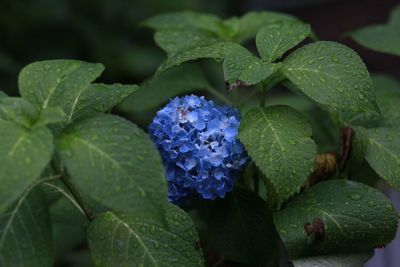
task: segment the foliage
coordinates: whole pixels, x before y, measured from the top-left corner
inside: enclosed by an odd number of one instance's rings
[[[371,25],[354,31],[349,34],[355,41],[364,46],[370,49],[380,52],[400,56],[400,5],[399,5],[393,9],[387,24]]]
[[[373,249],[387,245],[394,237],[397,229],[398,215],[389,200],[374,186],[376,179],[382,179],[396,190],[400,189],[399,174],[400,164],[399,126],[400,82],[380,75],[372,79],[364,63],[355,51],[341,44],[328,41],[310,42],[311,26],[291,16],[272,12],[251,12],[243,16],[223,20],[213,15],[185,11],[159,15],[149,19],[143,24],[155,30],[155,41],[168,55],[153,77],[140,86],[96,83],[104,68],[102,64],[71,60],[51,60],[35,62],[22,69],[18,81],[20,97],[10,97],[0,92],[0,250],[0,266],[53,266],[63,253],[82,243],[81,235],[86,229],[86,239],[94,266],[227,266],[231,262],[239,266],[277,266],[281,260],[291,260],[295,266],[361,266],[372,254]],[[210,80],[198,59],[215,60],[229,91],[225,93],[218,82]],[[137,125],[120,116],[109,114],[115,106],[118,114],[138,116],[157,115],[149,129],[153,139]],[[182,194],[178,206],[168,202],[168,181],[172,180],[186,189],[194,189],[200,194]],[[170,98],[194,92],[212,97],[215,103],[195,96],[178,97],[155,115],[156,110]],[[273,97],[278,85],[285,85],[294,95]],[[237,163],[234,180],[224,171]],[[245,45],[250,40],[256,41],[257,55]],[[171,162],[184,173],[168,173]],[[394,14],[391,23],[398,23]]]

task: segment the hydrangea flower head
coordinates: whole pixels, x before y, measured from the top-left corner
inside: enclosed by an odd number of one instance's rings
[[[164,108],[159,111],[149,126],[149,131],[152,138],[160,152],[167,170],[166,174],[169,185],[169,190],[168,194],[170,201],[177,203],[183,198],[190,195],[199,195],[205,199],[223,198],[227,193],[232,190],[239,175],[239,171],[247,161],[248,157],[242,144],[236,139],[241,114],[235,108],[226,106],[220,107],[202,97],[192,95],[172,99]]]

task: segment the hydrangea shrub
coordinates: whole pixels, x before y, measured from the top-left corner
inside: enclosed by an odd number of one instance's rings
[[[143,24],[155,30],[155,41],[168,55],[152,78],[139,85],[104,84],[94,82],[104,70],[103,65],[75,60],[47,60],[33,63],[22,69],[18,81],[20,97],[12,97],[0,92],[0,267],[54,267],[61,255],[87,243],[94,266],[104,267],[125,266],[278,266],[283,262],[292,262],[294,266],[362,266],[373,254],[374,249],[385,247],[395,236],[399,216],[382,191],[384,187],[400,190],[400,163],[399,126],[400,82],[393,78],[370,75],[365,64],[355,51],[341,44],[328,41],[316,41],[311,26],[289,15],[272,12],[254,12],[224,20],[212,15],[189,12],[179,12],[155,16]],[[244,44],[254,40],[257,51],[249,50]],[[393,30],[396,20],[396,11],[387,30]],[[215,70],[220,67],[222,78]]]

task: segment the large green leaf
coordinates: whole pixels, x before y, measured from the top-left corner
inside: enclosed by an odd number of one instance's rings
[[[366,262],[373,256],[373,253],[362,253],[358,254],[350,254],[330,255],[320,256],[305,258],[293,261],[294,267],[311,267],[309,266],[316,267],[363,267]]]
[[[273,106],[265,108],[255,108],[246,113],[241,122],[239,130],[239,138],[244,145],[249,154],[256,164],[274,186],[278,197],[278,204],[281,204],[299,190],[313,170],[314,158],[316,151],[316,146],[314,142],[311,138],[311,128],[304,116],[295,110],[287,106]]]
[[[268,209],[267,204],[259,197],[250,191],[242,189],[237,189],[228,195],[225,199],[217,200],[208,203],[200,210],[200,214],[205,223],[204,236],[204,241],[207,246],[221,254],[225,258],[234,261],[251,264],[264,263],[277,263],[278,259],[278,235],[273,224],[272,215]]]
[[[42,109],[58,106],[63,108],[67,116],[67,124],[78,118],[94,111],[107,111],[120,102],[132,93],[137,90],[137,86],[133,85],[123,85],[117,84],[113,85],[97,84],[91,84],[102,72],[104,69],[103,65],[83,62],[74,60],[49,60],[30,64],[21,71],[19,78],[19,82],[20,92],[22,96]]]
[[[178,65],[184,62],[194,60],[201,58],[211,58],[218,61],[223,60],[228,53],[235,47],[239,45],[223,40],[209,33],[193,29],[182,29],[176,30],[167,30],[155,33],[155,40],[158,45],[166,51],[168,55],[168,59],[159,67],[158,72],[163,71],[173,66]]]
[[[326,41],[320,41],[305,46],[297,50],[288,56],[284,61],[282,68],[284,75],[304,94],[316,102],[331,109],[346,110],[356,112],[377,111],[377,107],[371,79],[367,69],[361,59],[354,51],[347,47],[338,43]]]
[[[367,161],[375,171],[395,189],[400,191],[400,129],[396,128],[388,128],[384,127],[374,129],[364,130],[361,138],[366,138],[367,145],[365,157]]]
[[[226,55],[223,65],[225,79],[227,82],[234,83],[240,81],[247,85],[253,85],[258,83],[264,80],[270,76],[276,69],[276,65],[262,60],[255,56],[249,51],[245,48],[240,46],[236,46],[230,53]]]
[[[397,7],[393,9],[389,22],[385,25],[371,25],[357,30],[350,33],[350,35],[355,41],[364,46],[375,51],[400,56],[400,4]]]
[[[46,199],[42,192],[38,189],[26,192],[8,212],[0,215],[0,267],[49,267],[53,266],[53,254],[52,235]]]
[[[166,182],[163,165],[158,152],[148,136],[135,125],[124,119],[111,115],[99,115],[81,120],[65,130],[59,138],[57,144],[62,161],[65,165],[73,183],[83,192],[101,204],[120,212],[133,212],[133,214],[152,214],[158,211],[167,199],[166,188]]]
[[[50,160],[53,152],[53,137],[50,131],[44,126],[35,128],[30,130],[10,122],[0,120],[0,185],[0,215],[6,207],[16,200],[19,195],[31,184],[34,179],[38,178]]]
[[[5,97],[0,99],[0,120],[12,121],[20,125],[28,128],[32,126],[37,120],[39,116],[39,112],[36,107],[24,99],[15,97]]]
[[[287,51],[295,46],[305,39],[311,33],[311,29],[309,25],[301,22],[295,21],[278,21],[278,22],[268,25],[265,27],[257,34],[256,39],[257,50],[262,58],[267,61],[270,62],[274,61],[279,58]]]
[[[166,223],[148,220],[134,215],[126,215],[109,212],[98,216],[91,224],[88,229],[88,235],[89,245],[95,265],[100,267],[109,267],[130,266],[134,267],[144,266],[149,267],[154,266],[158,267],[165,266],[187,267],[204,266],[201,252],[195,249],[195,245],[198,240],[197,234],[190,218],[183,211],[176,207],[171,206],[167,211],[165,217]]]
[[[42,109],[52,106],[63,105],[67,105],[71,111],[74,101],[86,87],[100,75],[104,69],[103,65],[99,64],[95,64],[74,60],[50,60],[33,63],[23,68],[19,76],[19,84],[20,94],[26,99],[35,104]]]
[[[350,253],[361,252],[385,245],[395,237],[398,220],[397,213],[387,198],[378,190],[363,184],[346,180],[331,180],[317,184],[291,201],[285,209],[275,214],[274,219],[279,233],[291,257],[296,258],[323,254]]]

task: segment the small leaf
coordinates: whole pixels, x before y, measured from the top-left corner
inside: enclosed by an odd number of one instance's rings
[[[261,29],[267,25],[275,23],[281,21],[299,21],[294,17],[289,15],[276,12],[270,12],[265,11],[261,12],[250,12],[241,17],[233,17],[228,19],[224,21],[224,25],[230,29],[230,38],[236,42],[242,42],[247,40],[255,36]]]
[[[286,58],[281,69],[286,77],[297,86],[299,90],[314,101],[325,107],[341,110],[347,110],[355,112],[363,112],[370,111],[377,112],[377,107],[371,79],[366,67],[360,58],[354,51],[347,47],[337,43],[326,41],[320,41],[305,46],[295,51]]]
[[[166,223],[148,220],[134,215],[126,215],[110,212],[97,216],[88,229],[88,234],[89,246],[91,251],[95,266],[102,266],[106,267],[119,266],[130,266],[134,267],[144,266],[167,267],[172,266],[187,267],[204,266],[201,252],[195,249],[195,245],[198,240],[197,234],[193,225],[190,219],[183,211],[176,207],[170,207],[167,212],[166,217]]]
[[[116,211],[152,215],[160,210],[164,205],[167,199],[165,172],[158,152],[148,136],[135,125],[126,120],[116,116],[108,115],[99,115],[94,117],[87,118],[76,123],[65,130],[58,139],[57,145],[62,161],[65,165],[73,183],[83,192],[99,203]]]
[[[367,145],[366,152],[366,159],[373,169],[396,190],[400,190],[400,130],[396,128],[380,128],[364,130],[364,138],[366,138]]]
[[[387,198],[380,191],[363,184],[346,180],[329,180],[316,185],[290,201],[285,209],[274,215],[275,224],[291,258],[296,258],[324,254],[333,254],[362,252],[386,245],[394,238],[397,228],[397,213]]]
[[[328,113],[322,110],[315,105],[312,101],[305,97],[300,97],[294,94],[282,94],[278,96],[272,95],[275,92],[271,92],[272,94],[266,97],[266,106],[279,105],[286,105],[291,107],[305,115],[310,124],[312,128],[312,137],[315,142],[317,146],[318,153],[326,153],[337,150],[340,144],[340,135],[334,124],[330,118]]]
[[[7,94],[4,92],[0,90],[0,99],[7,97]]]
[[[385,25],[373,25],[362,28],[354,31],[350,33],[350,36],[357,42],[363,46],[375,51],[400,56],[400,5],[399,5],[393,9],[389,22]]]
[[[268,25],[264,28],[257,34],[256,39],[257,48],[259,52],[261,57],[268,62],[272,62],[279,58],[287,51],[297,45],[307,37],[311,34],[311,29],[309,25],[300,22],[284,21],[280,21],[273,24]]]
[[[286,106],[272,106],[265,108],[255,108],[247,112],[242,119],[239,130],[239,138],[244,145],[249,154],[256,164],[274,186],[278,197],[278,204],[281,204],[299,190],[313,170],[314,158],[316,151],[316,146],[314,142],[310,137],[312,133],[311,128],[306,119],[298,111]]]
[[[0,99],[0,120],[2,120],[14,122],[24,127],[30,128],[37,120],[39,116],[39,111],[30,103],[24,99],[16,97],[5,97]]]
[[[51,124],[62,123],[67,121],[67,117],[65,113],[62,108],[58,107],[49,107],[42,111],[38,120],[35,125],[36,127],[40,125],[46,125]]]
[[[53,266],[53,249],[51,228],[46,200],[44,195],[38,188],[26,193],[8,212],[0,215],[0,266],[5,267],[13,266],[24,267],[49,267]]]
[[[373,252],[366,252],[368,253],[352,254],[328,255],[305,258],[293,261],[294,267],[311,267],[309,266],[318,267],[363,267],[366,262],[373,256]]]
[[[277,263],[278,257],[278,235],[273,224],[272,215],[268,209],[267,204],[259,197],[250,191],[242,189],[237,189],[224,199],[209,202],[199,213],[206,225],[204,230],[205,244],[212,249],[218,252],[225,258],[233,261],[256,264],[257,263]]]
[[[10,122],[0,120],[0,185],[0,215],[4,209],[17,199],[17,198],[28,186],[34,179],[38,178],[50,160],[53,152],[53,137],[50,131],[45,127],[39,127],[29,130]]]
[[[276,65],[266,62],[265,62],[253,55],[244,47],[238,46],[231,51],[225,58],[223,65],[225,80],[232,83],[239,81],[243,82],[246,85],[253,85],[258,83],[264,80],[270,76],[276,69]]]

